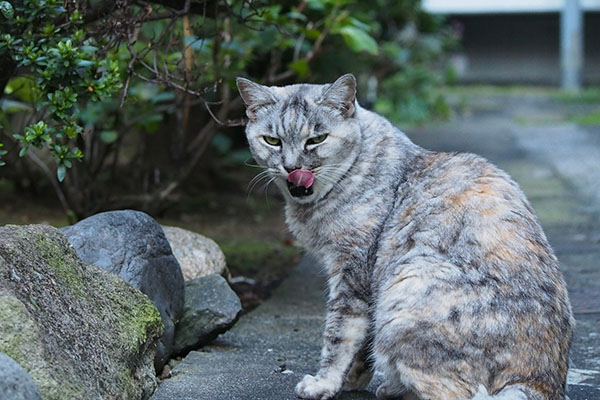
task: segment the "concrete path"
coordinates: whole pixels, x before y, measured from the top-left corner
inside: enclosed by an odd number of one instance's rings
[[[532,203],[556,252],[568,283],[572,304],[578,322],[576,337],[572,351],[568,393],[571,400],[599,400],[600,393],[600,218],[600,156],[600,130],[586,129],[570,124],[524,125],[513,118],[515,113],[538,115],[552,108],[542,99],[494,98],[484,100],[498,103],[493,107],[446,124],[411,130],[409,134],[414,141],[428,148],[443,151],[466,151],[481,154],[505,170],[520,184]],[[220,337],[210,346],[189,354],[174,371],[175,376],[161,384],[151,400],[279,400],[294,399],[294,385],[307,373],[314,373],[317,369],[324,312],[324,280],[314,262],[306,259],[278,289],[272,298],[239,321],[233,329]],[[379,379],[377,375],[366,392],[344,393],[338,398],[344,400],[375,399],[373,394]]]

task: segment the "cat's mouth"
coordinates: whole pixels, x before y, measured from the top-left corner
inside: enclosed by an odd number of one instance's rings
[[[302,186],[298,186],[293,183],[289,181],[287,181],[287,186],[290,193],[293,197],[306,197],[311,195],[314,191],[312,186],[308,187],[309,188]]]
[[[314,182],[314,176],[312,172],[308,170],[297,169],[290,172],[287,179],[287,183],[288,189],[290,193],[293,197],[306,197],[312,195],[314,191],[312,186]]]

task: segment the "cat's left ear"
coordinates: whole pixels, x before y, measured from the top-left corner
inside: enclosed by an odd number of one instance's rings
[[[332,107],[339,110],[345,118],[349,118],[353,116],[355,111],[356,89],[356,79],[353,74],[345,74],[339,78],[327,88],[318,102],[318,103]]]

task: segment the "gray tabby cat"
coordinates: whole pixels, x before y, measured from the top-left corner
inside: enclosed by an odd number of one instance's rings
[[[339,391],[363,388],[369,383],[374,369],[384,372],[384,382],[377,390],[377,398],[505,400],[563,399],[573,321],[565,284],[554,255],[528,201],[515,182],[484,159],[471,154],[434,153],[419,147],[381,116],[360,107],[355,100],[356,80],[349,74],[328,85],[301,84],[282,87],[265,87],[239,77],[237,83],[249,117],[246,132],[252,154],[286,197],[286,218],[290,229],[306,250],[319,258],[327,271],[329,288],[326,324],[319,372],[314,376],[306,375],[296,388],[297,396],[307,399],[332,399]]]

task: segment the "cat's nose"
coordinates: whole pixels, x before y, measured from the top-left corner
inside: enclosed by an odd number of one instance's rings
[[[293,171],[298,169],[302,169],[301,166],[292,167],[286,166],[284,164],[284,169],[289,173]]]

